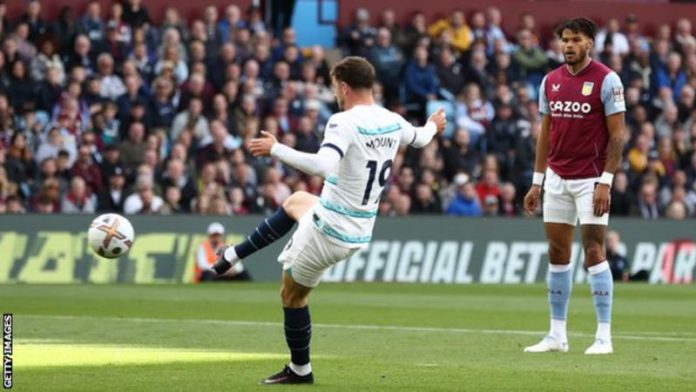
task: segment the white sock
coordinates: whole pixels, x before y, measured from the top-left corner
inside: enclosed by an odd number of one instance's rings
[[[561,320],[551,319],[551,326],[549,334],[553,337],[562,342],[567,342],[566,320]]]
[[[312,372],[311,363],[307,363],[306,365],[297,365],[291,362],[289,365],[290,369],[295,373],[300,376],[305,376],[311,373]]]
[[[224,254],[224,258],[229,262],[233,264],[240,259],[236,253],[234,246],[230,246],[225,250]]]
[[[609,323],[598,323],[596,335],[597,340],[598,339],[602,339],[607,341],[611,341],[611,324]]]
[[[610,269],[610,266],[607,260],[604,261],[596,265],[587,268],[590,275],[595,275],[603,272]]]

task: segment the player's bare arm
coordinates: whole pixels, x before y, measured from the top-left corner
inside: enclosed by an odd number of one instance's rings
[[[606,117],[609,138],[607,148],[607,158],[603,174],[595,190],[593,198],[593,206],[595,215],[600,216],[609,212],[610,200],[610,190],[613,179],[613,175],[618,168],[620,163],[624,144],[624,138],[623,134],[625,125],[625,116],[624,112],[620,112]]]
[[[529,214],[533,214],[536,209],[537,209],[541,192],[541,185],[543,181],[543,174],[546,170],[549,147],[550,117],[548,114],[543,116],[540,135],[537,141],[535,159],[535,171],[532,185],[524,199],[524,209]]]

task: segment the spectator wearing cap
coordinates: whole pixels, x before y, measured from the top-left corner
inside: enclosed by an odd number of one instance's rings
[[[61,207],[60,211],[63,213],[79,214],[84,213],[90,214],[96,212],[97,202],[96,196],[91,192],[89,190],[85,182],[85,180],[80,177],[76,176],[72,178],[68,192],[61,198]]]
[[[242,262],[236,263],[234,267],[227,271],[224,275],[220,276],[211,271],[211,268],[218,258],[217,252],[224,244],[224,238],[225,230],[223,225],[218,222],[212,222],[206,230],[207,238],[197,249],[195,257],[194,272],[194,283],[214,281],[247,280],[251,280],[251,276],[245,270]]]
[[[473,184],[469,182],[469,176],[463,173],[460,173],[454,177],[454,183],[456,191],[455,197],[446,209],[446,214],[452,216],[481,216],[482,212],[480,204]]]
[[[125,175],[124,169],[120,166],[112,166],[106,171],[107,185],[98,195],[98,210],[104,212],[110,212],[123,213],[125,200],[126,200]]]
[[[152,180],[145,176],[140,176],[136,182],[136,192],[127,197],[124,203],[124,213],[129,215],[136,214],[148,214],[157,213],[163,205],[164,203],[163,199],[155,194]]]

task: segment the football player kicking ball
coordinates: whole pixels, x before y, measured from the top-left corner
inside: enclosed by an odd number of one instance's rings
[[[283,267],[281,289],[286,341],[291,354],[291,362],[280,372],[264,380],[264,384],[288,384],[313,383],[313,377],[309,353],[311,330],[308,295],[318,284],[325,270],[369,244],[378,209],[379,199],[388,180],[392,164],[400,145],[409,145],[419,148],[426,146],[436,134],[444,129],[446,121],[442,108],[432,115],[423,128],[415,128],[400,116],[375,104],[372,93],[375,71],[370,63],[359,57],[348,57],[335,64],[331,74],[337,100],[342,112],[335,114],[329,119],[321,147],[316,154],[302,153],[279,143],[268,132],[250,142],[250,150],[254,156],[271,156],[308,174],[325,177],[324,187],[319,198],[305,192],[298,192],[289,197],[273,215],[263,221],[244,242],[234,246],[225,247],[213,268],[218,274],[222,274],[237,262],[284,236],[298,223],[298,227],[278,258]]]
[[[590,287],[598,325],[594,342],[584,354],[609,354],[613,352],[610,329],[613,289],[612,275],[605,254],[604,242],[608,226],[610,189],[613,181],[613,174],[619,165],[623,147],[624,117],[625,107],[622,84],[617,74],[589,57],[594,41],[596,25],[586,18],[575,18],[562,23],[556,30],[556,34],[562,42],[565,64],[547,74],[540,86],[540,110],[543,114],[542,130],[537,145],[533,183],[524,200],[524,208],[529,214],[536,210],[544,181],[543,219],[549,246],[548,300],[550,305],[551,321],[550,332],[538,344],[525,348],[524,352],[568,351],[566,324],[569,298],[572,285],[571,250],[576,222],[579,218],[585,258],[584,262],[589,274]]]

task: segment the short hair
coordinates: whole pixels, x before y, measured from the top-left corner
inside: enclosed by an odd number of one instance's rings
[[[338,81],[344,82],[353,89],[372,89],[374,83],[376,78],[376,73],[374,68],[365,58],[356,56],[349,56],[339,61],[333,68],[330,75]]]
[[[573,32],[577,33],[581,33],[594,40],[597,30],[597,26],[592,20],[582,17],[567,20],[563,22],[556,28],[555,33],[558,38],[562,38],[563,31],[567,29]]]

